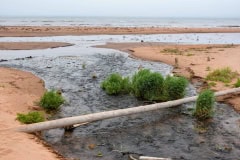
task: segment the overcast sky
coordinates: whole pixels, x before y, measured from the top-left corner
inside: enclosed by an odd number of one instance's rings
[[[240,0],[1,0],[0,7],[0,16],[126,16],[163,17],[236,17],[240,18]]]

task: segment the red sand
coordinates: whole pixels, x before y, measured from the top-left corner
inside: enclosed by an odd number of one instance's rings
[[[33,110],[35,100],[38,100],[45,90],[44,86],[43,81],[38,78],[30,73],[17,70],[13,69],[5,68],[0,67],[0,116],[0,160],[57,160],[62,159],[50,149],[43,145],[39,139],[34,135],[17,132],[5,130],[6,129],[15,127],[21,125],[16,119],[16,113],[26,113],[31,110]]]

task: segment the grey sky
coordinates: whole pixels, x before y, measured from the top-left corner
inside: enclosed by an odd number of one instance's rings
[[[0,9],[0,16],[140,16],[171,17],[236,17],[240,18],[240,0],[1,0]]]

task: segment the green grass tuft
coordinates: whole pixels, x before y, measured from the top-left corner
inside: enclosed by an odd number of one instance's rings
[[[112,74],[108,77],[101,83],[101,88],[106,91],[107,94],[112,95],[117,95],[121,93],[129,93],[130,91],[130,82],[128,77],[124,78],[119,74],[118,73],[114,73]]]
[[[50,91],[45,92],[43,96],[41,98],[39,103],[40,107],[44,108],[45,110],[50,111],[59,109],[60,105],[64,103],[64,100],[61,94],[56,92],[57,91],[52,90]]]
[[[122,79],[122,81],[121,85],[122,91],[121,92],[126,94],[131,92],[131,85],[130,78],[128,77],[126,77]]]
[[[211,87],[215,87],[216,85],[216,83],[214,82],[208,82],[208,86]]]
[[[237,81],[234,85],[234,87],[237,87],[235,88],[240,87],[240,79],[239,77]]]
[[[163,53],[167,53],[175,55],[181,55],[184,53],[182,51],[177,48],[166,48],[162,50]]]
[[[198,119],[200,120],[204,120],[212,117],[213,113],[213,108],[215,101],[214,93],[210,90],[204,90],[206,91],[202,91],[199,95],[196,102],[196,108],[194,112],[194,116]]]
[[[163,89],[163,85],[164,79],[161,74],[160,74],[156,72],[152,73],[151,71],[147,69],[142,69],[144,70],[141,70],[134,75],[132,81],[132,91],[135,96],[140,98],[153,101],[151,100],[159,100],[161,95],[162,95]]]
[[[42,113],[38,112],[30,112],[26,114],[24,114],[18,113],[17,116],[17,120],[18,120],[22,123],[26,124],[30,124],[34,123],[43,122],[45,119]]]
[[[148,69],[143,69],[135,73],[131,79],[127,77],[128,78],[122,78],[121,75],[115,73],[110,75],[108,78],[101,83],[101,88],[106,91],[107,94],[112,95],[116,95],[120,93],[131,93],[136,97],[144,100],[155,101],[162,101],[173,100],[178,99],[184,97],[185,93],[185,90],[187,86],[188,82],[185,78],[181,77],[167,77],[165,80],[163,77],[160,73],[154,72],[152,72]]]
[[[226,67],[226,68],[214,70],[214,71],[209,73],[206,78],[207,80],[214,81],[219,81],[225,83],[229,83],[233,80],[232,79],[236,78],[238,74],[237,72],[233,72],[229,67]]]
[[[181,77],[172,77],[168,76],[164,81],[164,95],[165,101],[168,100],[174,100],[179,99],[184,97],[185,93],[185,88],[187,87],[188,83],[188,82],[185,78]]]

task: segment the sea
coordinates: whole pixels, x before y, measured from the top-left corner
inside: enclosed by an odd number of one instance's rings
[[[240,27],[240,18],[171,18],[149,17],[93,17],[0,17],[0,26],[85,26],[108,27],[194,27],[208,28],[213,27],[228,27],[235,28]]]

